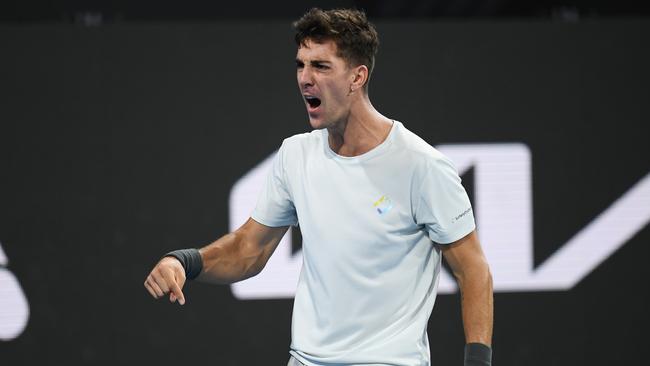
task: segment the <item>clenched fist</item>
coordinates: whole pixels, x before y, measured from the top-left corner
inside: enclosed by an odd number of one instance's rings
[[[145,280],[144,285],[147,290],[153,297],[157,299],[162,297],[169,293],[169,299],[172,303],[178,300],[179,305],[184,305],[185,299],[182,290],[186,280],[185,270],[178,259],[169,256],[163,258],[159,261]]]

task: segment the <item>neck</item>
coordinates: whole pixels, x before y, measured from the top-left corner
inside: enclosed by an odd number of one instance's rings
[[[331,149],[339,155],[348,157],[361,155],[371,150],[381,144],[388,136],[392,127],[393,121],[379,113],[371,104],[367,96],[364,96],[352,105],[350,112],[345,119],[341,121],[334,126],[328,128],[328,141]]]

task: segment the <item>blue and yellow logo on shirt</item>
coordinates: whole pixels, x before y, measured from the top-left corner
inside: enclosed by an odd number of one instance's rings
[[[385,195],[384,195],[376,201],[374,202],[373,206],[377,211],[380,215],[382,215],[386,213],[392,209],[393,205],[393,204],[389,197]]]

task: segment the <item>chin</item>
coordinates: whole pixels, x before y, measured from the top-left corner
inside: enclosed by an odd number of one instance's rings
[[[316,130],[326,128],[327,126],[325,122],[321,119],[315,119],[310,117],[309,120],[309,122],[312,128]]]

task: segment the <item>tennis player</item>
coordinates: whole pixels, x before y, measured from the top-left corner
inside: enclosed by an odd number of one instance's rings
[[[303,238],[303,263],[294,303],[289,365],[431,365],[427,326],[434,304],[442,257],[447,261],[459,285],[465,338],[465,365],[491,365],[493,310],[491,274],[477,237],[471,205],[457,172],[450,160],[406,128],[405,124],[382,115],[371,105],[368,89],[379,41],[376,30],[360,11],[312,9],[295,22],[297,80],[313,131],[284,139],[251,217],[237,230],[200,249],[182,249],[166,254],[154,267],[143,285],[154,298],[168,297],[173,302],[186,303],[182,289],[187,279],[219,284],[232,284],[260,273],[290,225],[300,225]]]

